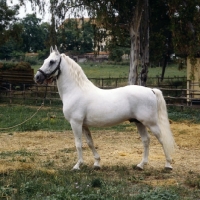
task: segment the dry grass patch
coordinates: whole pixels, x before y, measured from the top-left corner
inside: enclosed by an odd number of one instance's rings
[[[56,169],[64,169],[68,167],[72,167],[76,163],[77,155],[74,143],[74,138],[71,131],[63,132],[56,132],[38,131],[36,132],[26,132],[20,133],[14,132],[13,134],[3,133],[0,136],[0,173],[5,173],[11,170],[25,169],[23,170],[36,169],[43,170],[49,173],[55,173]],[[183,123],[176,123],[172,122],[171,126],[177,144],[177,148],[173,157],[174,162],[173,164],[174,170],[170,173],[163,177],[152,176],[145,182],[151,185],[178,184],[189,171],[193,171],[196,173],[200,173],[200,158],[199,160],[200,150],[199,146],[200,142],[200,124],[191,124],[187,122]],[[133,125],[132,131],[122,132],[103,130],[97,130],[93,131],[93,137],[95,145],[101,157],[101,165],[105,167],[118,166],[126,166],[130,171],[133,166],[139,163],[142,157],[143,147],[139,136],[134,126]],[[151,141],[149,163],[144,170],[149,171],[162,170],[164,166],[165,160],[161,146],[155,138],[151,136]],[[93,162],[93,156],[84,139],[83,142],[83,152],[85,163],[87,166],[92,168]]]

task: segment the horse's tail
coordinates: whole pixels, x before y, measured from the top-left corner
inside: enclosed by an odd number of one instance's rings
[[[153,89],[154,93],[155,92],[157,98],[158,120],[158,124],[160,128],[161,132],[161,137],[163,144],[163,148],[170,154],[172,154],[174,151],[175,147],[175,143],[172,132],[171,131],[168,116],[166,105],[166,103],[163,96],[161,91],[158,89]]]

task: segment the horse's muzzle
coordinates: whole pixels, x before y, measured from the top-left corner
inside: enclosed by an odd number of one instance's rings
[[[43,83],[45,79],[44,75],[40,72],[39,71],[35,74],[34,79],[34,81],[39,84],[42,84]]]

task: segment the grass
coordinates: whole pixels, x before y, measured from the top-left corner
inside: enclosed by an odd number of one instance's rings
[[[0,113],[4,113],[0,115],[0,131],[10,131],[10,134],[12,134],[12,130],[19,131],[31,131],[44,130],[59,131],[70,130],[71,128],[70,124],[66,121],[63,115],[62,107],[44,107],[39,111],[35,117],[23,124],[17,127],[7,130],[6,128],[14,126],[23,122],[30,117],[36,112],[38,108],[37,106],[32,106],[8,105],[0,106]],[[193,123],[200,123],[200,114],[198,109],[194,109],[186,108],[183,111],[178,108],[170,107],[168,110],[169,119],[180,122],[185,120],[189,121]],[[116,126],[104,128],[108,130],[127,131],[133,127],[130,123],[124,123]],[[98,130],[98,128],[92,128],[92,130]]]
[[[136,171],[135,166],[129,167],[122,165],[103,166],[100,171],[95,171],[89,166],[83,166],[81,171],[72,171],[68,164],[69,160],[68,155],[72,154],[76,149],[65,148],[54,154],[53,158],[49,156],[45,159],[37,159],[42,156],[35,151],[22,148],[18,150],[9,150],[0,152],[1,164],[6,160],[8,164],[12,165],[16,164],[22,166],[15,170],[8,170],[5,172],[0,172],[0,199],[18,199],[23,200],[28,199],[32,200],[36,199],[47,200],[60,200],[70,199],[74,200],[87,199],[94,199],[119,200],[123,199],[144,200],[158,200],[163,199],[165,200],[200,199],[200,177],[198,173],[190,171],[184,173],[184,176],[167,171],[149,167],[142,171]],[[23,137],[22,131],[48,130],[53,131],[63,131],[71,127],[65,120],[62,115],[62,110],[58,107],[50,108],[46,107],[39,111],[38,116],[26,124],[13,131],[20,131],[21,137]],[[4,113],[0,119],[0,126],[3,127],[9,126],[20,122],[35,111],[36,107],[13,105],[0,106],[0,113]],[[199,123],[199,114],[198,110],[190,111],[186,109],[182,112],[177,109],[169,109],[169,115],[171,120],[178,121],[192,119]],[[107,129],[122,132],[128,131],[131,127],[129,123],[118,125]],[[181,184],[170,184],[168,180],[172,179],[176,176],[183,180]],[[63,166],[57,165],[57,156],[61,157],[61,152],[67,154],[62,158]],[[54,141],[51,135],[47,134],[47,139],[50,143]],[[7,134],[11,137],[15,136],[11,130]],[[40,168],[33,167],[39,162]],[[48,113],[55,116],[52,118],[48,117]]]
[[[124,77],[128,77],[129,69],[129,64],[127,63],[123,64],[119,64],[101,63],[80,63],[80,65],[83,69],[88,78],[106,78],[110,77],[115,78]],[[179,71],[178,68],[177,64],[170,64],[166,69],[165,73],[165,77],[178,77],[176,76],[182,77],[187,75],[186,72],[186,68],[182,69],[184,70]],[[162,72],[162,68],[160,67],[154,67],[149,69],[148,77],[153,77],[160,76]],[[36,66],[32,66],[32,67],[34,70],[36,72],[40,66],[38,65],[34,65]],[[138,71],[140,72],[141,69],[139,67]]]
[[[85,200],[89,199],[94,200],[99,200],[103,199],[108,200],[130,200],[165,200],[200,199],[200,177],[198,173],[190,171],[185,171],[184,175],[162,170],[157,170],[150,167],[142,171],[137,171],[134,166],[130,167],[119,165],[105,166],[99,171],[94,171],[91,167],[83,166],[81,171],[72,171],[68,164],[70,157],[68,156],[70,152],[73,153],[76,149],[67,147],[57,152],[52,153],[54,157],[49,156],[45,159],[38,159],[41,155],[34,151],[22,148],[18,150],[8,150],[0,152],[1,165],[6,159],[8,165],[19,165],[16,171],[12,169],[0,172],[0,199],[15,199],[24,200],[28,199],[33,200],[37,199],[46,200]],[[5,130],[1,131],[9,137],[15,138],[15,132],[19,132],[23,138],[23,132],[32,131],[42,130],[47,132],[46,137],[37,135],[43,141],[48,140],[50,144],[55,141],[52,135],[48,131],[63,131],[71,129],[70,124],[64,119],[62,111],[62,104],[51,107],[44,106],[32,120],[14,129]],[[35,113],[39,105],[33,107],[31,103],[27,105],[9,105],[5,104],[0,106],[0,127],[9,127],[20,123]],[[128,66],[125,65],[121,66],[100,64],[94,65],[86,65],[82,65],[88,77],[123,77],[128,75]],[[170,120],[181,122],[186,120],[195,123],[200,123],[200,115],[198,110],[193,110],[185,108],[182,112],[179,108],[169,108],[168,112]],[[111,130],[117,132],[124,132],[131,131],[135,128],[128,123],[124,123],[117,126],[106,128],[106,130]],[[186,75],[186,71],[178,71],[175,65],[166,69],[166,76],[182,76]],[[161,75],[161,68],[149,68],[149,76]],[[180,185],[175,184],[171,184],[167,181],[176,176],[183,180]],[[60,167],[56,162],[58,156],[64,164]],[[61,158],[61,153],[66,153],[65,157]],[[40,167],[37,168],[33,165],[37,163]],[[92,130],[99,130],[97,127]],[[38,69],[37,65],[34,70]]]
[[[18,126],[13,129],[10,129],[11,132],[12,130],[19,131],[31,131],[44,130],[59,131],[67,130],[71,129],[69,123],[65,120],[62,112],[62,108],[49,108],[43,107],[37,114],[37,115],[30,120],[23,124]],[[35,107],[31,106],[9,105],[3,105],[5,106],[0,106],[0,113],[5,113],[0,115],[0,126],[1,128],[5,128],[14,126],[18,124],[20,124],[30,117],[37,111],[38,107],[36,105]],[[4,129],[2,130],[5,131],[9,131],[9,128],[8,130]]]
[[[168,115],[170,120],[171,118],[171,120],[179,122],[188,121],[192,123],[200,123],[200,114],[199,109],[184,108],[183,112],[180,108],[173,107],[169,107],[168,110]]]
[[[0,198],[3,199],[39,199],[43,200],[50,199],[54,200],[64,199],[62,200],[69,199],[76,200],[85,199],[94,199],[111,200],[117,199],[152,200],[157,200],[164,199],[168,200],[191,199],[196,199],[200,198],[200,194],[196,188],[192,193],[189,187],[189,189],[182,186],[162,186],[154,187],[144,182],[150,179],[154,179],[156,174],[158,174],[167,177],[166,172],[161,171],[157,171],[153,173],[150,170],[149,173],[142,171],[135,171],[134,169],[130,169],[124,166],[105,167],[100,171],[95,171],[90,169],[85,166],[81,171],[75,172],[68,169],[60,169],[53,173],[49,173],[49,171],[34,170],[26,171],[17,171],[6,174],[1,174],[0,185]]]

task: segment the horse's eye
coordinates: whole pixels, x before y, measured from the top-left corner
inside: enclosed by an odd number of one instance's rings
[[[50,61],[50,65],[54,64],[55,62],[56,61],[52,60]]]

